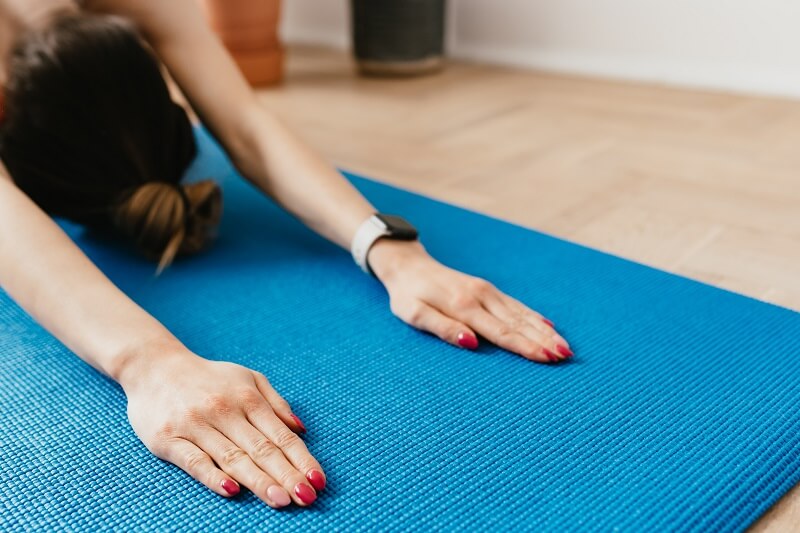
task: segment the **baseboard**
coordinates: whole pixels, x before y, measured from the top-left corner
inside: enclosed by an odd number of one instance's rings
[[[350,47],[350,36],[340,31],[320,31],[316,29],[288,28],[282,29],[282,37],[287,43],[306,45],[318,45],[340,50],[348,50]]]
[[[448,57],[506,66],[631,81],[658,83],[679,87],[751,94],[757,94],[800,99],[800,65],[793,71],[769,67],[765,65],[709,64],[698,61],[656,61],[646,57],[624,57],[559,50],[532,50],[528,48],[504,48],[451,42],[448,47]],[[291,43],[320,45],[346,51],[351,46],[349,35],[340,31],[305,30],[300,27],[284,31],[284,38]]]
[[[600,54],[574,53],[558,50],[541,50],[498,48],[465,44],[455,44],[450,47],[449,55],[456,58],[486,63],[541,70],[625,80],[666,84],[675,86],[732,92],[751,93],[793,98],[800,98],[800,64],[796,70],[772,69],[763,65],[712,65],[688,61],[674,62],[654,61],[644,57],[613,57]]]

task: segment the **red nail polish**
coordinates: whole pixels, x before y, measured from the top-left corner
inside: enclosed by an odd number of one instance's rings
[[[556,327],[555,326],[554,323],[550,320],[546,318],[542,318],[542,321],[546,324],[552,328]]]
[[[552,352],[546,348],[543,348],[543,351],[548,360],[552,362],[557,362],[561,359]]]
[[[237,495],[240,491],[239,485],[235,482],[229,479],[224,479],[221,483],[222,488],[230,495],[233,496]]]
[[[312,503],[316,500],[317,496],[313,489],[309,486],[303,483],[298,483],[295,488],[294,491],[297,496],[303,503],[308,505]]]
[[[566,346],[561,344],[557,344],[559,345],[556,345],[556,350],[563,356],[568,358],[573,356],[573,352]]]
[[[473,350],[478,347],[478,341],[475,335],[470,332],[460,332],[457,337],[457,341],[460,346],[467,349]]]
[[[307,478],[312,486],[318,491],[320,491],[324,489],[326,485],[326,481],[325,478],[321,472],[315,469],[311,469],[306,475],[306,479]]]
[[[304,433],[307,431],[305,426],[302,422],[296,415],[292,414],[290,416],[297,426],[298,426],[302,433]]]

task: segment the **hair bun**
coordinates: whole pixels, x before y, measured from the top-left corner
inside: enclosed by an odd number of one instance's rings
[[[219,187],[213,180],[205,180],[200,182],[178,186],[164,182],[149,182],[142,185],[132,192],[117,209],[114,215],[114,222],[116,227],[135,241],[137,247],[150,258],[159,261],[158,269],[159,273],[170,264],[178,254],[198,252],[204,248],[210,240],[221,217],[222,207],[222,195]]]
[[[222,212],[222,194],[218,185],[213,180],[206,180],[189,184],[181,187],[189,206],[189,210],[187,218],[187,231],[179,250],[180,253],[194,253],[202,250],[213,235],[219,223]]]

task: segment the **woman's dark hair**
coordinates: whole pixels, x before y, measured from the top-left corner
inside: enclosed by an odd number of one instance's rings
[[[212,180],[181,187],[179,180],[197,153],[192,128],[184,108],[173,102],[157,62],[132,25],[122,18],[102,15],[69,15],[60,16],[43,28],[25,33],[16,43],[10,55],[5,98],[6,115],[0,127],[0,157],[19,188],[48,213],[100,229],[111,229],[129,236],[146,255],[159,261],[160,270],[170,263],[177,254],[194,252],[202,248],[221,217],[221,192]]]

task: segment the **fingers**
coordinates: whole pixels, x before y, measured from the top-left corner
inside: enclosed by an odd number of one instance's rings
[[[259,390],[253,389],[243,394],[236,403],[221,404],[221,399],[215,400],[214,412],[225,416],[214,416],[201,423],[192,424],[190,430],[164,442],[159,455],[179,466],[202,483],[223,496],[233,496],[240,491],[239,483],[250,489],[261,499],[272,507],[281,508],[293,502],[305,507],[316,500],[318,490],[325,489],[326,479],[319,463],[313,458],[300,438],[278,416]]]
[[[540,343],[533,340],[521,333],[519,326],[509,324],[499,319],[484,308],[474,312],[469,322],[477,332],[491,342],[502,348],[520,355],[531,360],[544,363],[549,362],[556,362],[552,355],[548,354]]]
[[[289,404],[275,390],[264,375],[258,372],[253,371],[254,379],[259,391],[269,403],[276,415],[289,427],[301,434],[307,431],[305,426],[301,420],[293,413]]]
[[[257,410],[248,412],[247,417],[254,427],[278,447],[291,465],[299,472],[302,479],[306,480],[317,492],[324,489],[327,481],[321,466],[311,454],[304,443],[296,434],[292,432],[278,419],[265,409],[262,413]],[[296,484],[292,489],[296,489]]]
[[[417,328],[433,334],[445,341],[460,347],[473,350],[478,347],[478,340],[471,328],[461,322],[447,316],[431,306],[421,301],[417,301],[405,307],[398,309],[396,314],[407,323]]]
[[[551,362],[558,362],[571,357],[572,353],[566,340],[558,334],[550,324],[545,322],[539,314],[535,313],[518,302],[507,297],[503,298],[499,295],[488,295],[483,301],[483,305],[486,310],[505,324],[511,327],[525,337]]]
[[[323,481],[321,468],[308,452],[300,438],[269,410],[265,405],[263,411],[253,418],[261,419],[261,428],[255,426],[248,420],[232,419],[221,428],[227,437],[248,455],[255,465],[281,485],[287,497],[290,496],[298,505],[309,505],[318,497],[311,483],[312,479],[316,482]],[[299,470],[289,458],[291,456],[295,458],[303,470]],[[324,482],[318,489],[324,488]],[[307,479],[307,473],[312,477]]]
[[[282,488],[280,483],[267,472],[261,469],[243,449],[213,427],[202,428],[196,438],[197,443],[213,460],[223,471],[248,488],[261,499],[274,508],[284,507],[292,501],[288,493]]]
[[[529,308],[519,301],[495,289],[494,291],[490,291],[486,296],[487,301],[493,299],[504,305],[510,313],[520,316],[525,319],[533,326],[547,333],[555,333],[555,327],[554,323],[537,312]]]
[[[189,474],[193,478],[221,496],[229,497],[237,495],[240,491],[239,484],[223,471],[218,468],[208,454],[189,441],[181,438],[174,438],[165,447],[164,453],[160,454],[161,458],[177,466]]]
[[[279,446],[287,458],[298,471],[303,474],[313,488],[319,491],[324,489],[327,481],[321,466],[310,453],[302,440],[294,434],[285,431],[287,426],[301,433],[306,433],[306,428],[297,416],[293,414],[289,405],[275,390],[263,374],[254,371],[257,386],[259,390],[269,403],[270,411],[266,405],[255,403],[245,409],[246,416],[253,426]]]
[[[566,344],[569,345],[564,338],[559,335],[556,330],[555,325],[552,321],[526,306],[521,302],[499,291],[495,291],[494,295],[505,303],[512,312],[520,314],[528,320],[533,326],[543,330],[550,335],[554,334]]]
[[[574,355],[569,343],[564,337],[557,332],[555,325],[552,321],[535,312],[520,302],[502,293],[497,294],[504,299],[513,312],[521,315],[527,319],[529,323],[538,329],[543,331],[551,338],[553,343],[551,349],[562,359],[571,359]]]
[[[463,324],[500,347],[523,356],[528,359],[544,363],[555,363],[571,357],[572,353],[567,342],[555,330],[552,323],[514,299],[506,296],[489,283],[478,278],[472,278],[450,291],[439,291],[431,296],[430,305],[441,314]]]

